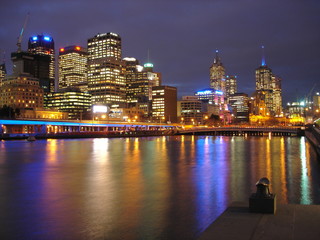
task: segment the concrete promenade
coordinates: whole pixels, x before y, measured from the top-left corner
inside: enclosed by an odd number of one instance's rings
[[[270,214],[250,213],[247,205],[238,203],[234,203],[215,221],[205,230],[199,238],[199,240],[219,239],[220,240],[265,240],[269,239],[276,240],[320,240],[320,205],[296,205],[290,204],[277,206],[277,210],[275,215]]]

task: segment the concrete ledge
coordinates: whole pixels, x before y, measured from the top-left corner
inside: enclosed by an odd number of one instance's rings
[[[319,225],[320,219],[320,205],[279,205],[277,208],[277,212],[275,215],[258,213],[250,213],[247,205],[237,203],[239,204],[233,204],[215,221],[205,230],[199,238],[199,240],[219,239],[220,240],[246,240],[250,239],[254,240],[281,239],[296,240],[301,239],[316,240],[320,239],[320,229]]]

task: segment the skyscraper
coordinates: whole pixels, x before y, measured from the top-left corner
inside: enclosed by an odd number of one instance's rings
[[[44,98],[44,106],[47,108],[56,109],[63,112],[68,112],[68,119],[79,119],[81,120],[88,112],[91,107],[91,95],[88,93],[82,92],[80,91],[81,90],[69,88],[71,89],[66,88],[61,91],[47,94]]]
[[[0,86],[1,84],[1,83],[5,77],[6,75],[6,70],[5,63],[1,64],[0,65]]]
[[[11,59],[13,63],[13,73],[15,76],[19,76],[21,74],[29,74],[33,77],[38,79],[39,81],[40,86],[43,88],[45,93],[51,92],[50,91],[51,84],[53,80],[49,78],[50,67],[50,63],[51,59],[49,55],[37,54],[28,52],[18,51],[20,52],[15,52],[11,53]]]
[[[227,99],[229,99],[229,96],[234,94],[237,93],[237,77],[233,75],[227,76],[226,77],[226,94],[225,92]]]
[[[53,38],[47,35],[36,35],[38,36],[33,36],[29,38],[28,45],[28,52],[35,54],[46,55],[50,56],[49,74],[50,82],[50,92],[54,92],[55,90],[55,57],[54,42]]]
[[[135,58],[124,58],[126,65],[126,70],[127,92],[127,101],[130,106],[138,102],[147,102],[152,100],[152,87],[161,85],[161,74],[159,73],[153,72],[153,63],[147,63],[142,67],[139,63]]]
[[[110,32],[96,35],[92,38],[88,39],[88,89],[92,96],[93,103],[98,104],[117,104],[123,106],[126,104],[126,82],[125,71],[126,73],[125,64],[121,58],[121,37],[117,34]]]
[[[66,89],[67,87],[76,86],[81,83],[87,83],[87,49],[79,46],[69,46],[64,48],[60,48],[59,53],[59,60],[58,58],[59,66],[59,89]]]
[[[224,67],[218,54],[218,50],[216,50],[216,55],[214,59],[213,63],[210,68],[210,87],[216,90],[223,91],[221,92],[225,93],[225,67]]]
[[[229,103],[232,107],[232,108],[236,122],[248,122],[249,120],[249,108],[248,101],[249,103],[248,95],[244,93],[236,93],[234,94],[229,96]]]
[[[268,114],[272,116],[277,116],[281,115],[282,109],[282,105],[281,82],[281,78],[280,78],[273,74],[271,69],[266,65],[266,63],[264,55],[264,47],[262,47],[263,52],[261,66],[259,66],[256,70],[256,90],[259,91],[263,91],[265,95],[264,98],[265,98],[265,102]],[[259,94],[256,96],[260,96]]]

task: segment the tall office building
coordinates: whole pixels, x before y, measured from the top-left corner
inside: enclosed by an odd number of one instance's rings
[[[197,124],[202,122],[203,121],[202,116],[203,118],[202,107],[202,101],[199,100],[197,96],[183,96],[181,101],[178,101],[178,107],[177,105],[178,113],[178,117],[180,117],[181,122],[187,124]]]
[[[49,74],[50,82],[50,92],[54,92],[55,90],[55,58],[54,41],[52,37],[45,35],[36,35],[38,36],[33,36],[29,38],[28,45],[28,52],[35,54],[46,55],[50,56]]]
[[[126,71],[125,64],[121,58],[121,38],[118,34],[112,33],[105,33],[96,35],[92,38],[88,39],[88,89],[92,96],[92,100],[94,104],[116,104],[122,107],[126,105],[126,77],[125,75]]]
[[[237,93],[237,76],[232,75],[228,76],[230,75],[226,76],[226,93],[225,93],[228,100],[231,94],[232,95],[236,93]]]
[[[11,53],[11,59],[13,63],[13,75],[18,76],[21,74],[29,74],[33,77],[38,79],[39,81],[40,86],[43,88],[45,93],[51,92],[50,91],[50,87],[52,82],[49,76],[50,68],[50,63],[51,59],[49,55],[36,54],[28,52],[24,52],[20,51],[21,52],[15,52]]]
[[[236,122],[248,122],[249,120],[249,99],[247,94],[243,93],[236,93],[234,94],[229,96],[229,104],[231,105],[234,115]]]
[[[56,109],[62,112],[68,112],[68,119],[78,119],[80,120],[87,116],[89,111],[91,107],[91,95],[88,93],[82,92],[77,89],[67,88],[62,91],[47,94],[44,98],[44,104],[45,108]]]
[[[162,123],[171,122],[177,122],[177,88],[169,86],[154,86],[156,87],[152,87],[152,115],[153,119]]]
[[[225,90],[226,85],[225,80],[225,67],[224,67],[218,54],[218,50],[217,49],[216,54],[213,63],[210,68],[210,88],[221,91],[224,93],[225,93],[226,88]]]
[[[126,65],[126,70],[127,92],[127,102],[129,106],[135,106],[135,103],[141,103],[145,102],[146,103],[152,100],[152,87],[161,85],[161,74],[159,73],[153,72],[153,63],[147,63],[142,67],[139,63],[135,58],[124,58]]]
[[[272,71],[266,64],[264,53],[262,55],[262,59],[261,66],[259,66],[256,70],[256,90],[264,92],[264,99],[268,113],[272,116],[280,116],[282,112],[282,107],[281,78],[278,77],[272,73]],[[259,96],[263,96],[260,94],[256,95]],[[264,50],[264,47],[261,48]]]
[[[69,87],[73,87],[78,85],[82,83],[87,84],[87,49],[79,46],[69,46],[64,48],[60,48],[59,53],[59,57],[58,61],[59,65],[59,89],[65,89]]]
[[[1,84],[1,83],[5,77],[6,75],[6,70],[5,63],[1,64],[0,65],[0,86]]]

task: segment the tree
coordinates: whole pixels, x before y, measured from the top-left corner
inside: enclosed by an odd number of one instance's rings
[[[19,116],[20,114],[20,109],[16,109],[14,110],[13,108],[6,105],[5,105],[1,108],[0,109],[0,118],[3,119],[15,119],[15,116]]]
[[[221,126],[222,123],[220,118],[219,115],[210,114],[212,115],[206,120],[205,119],[205,123],[204,121],[205,125],[212,126]]]

